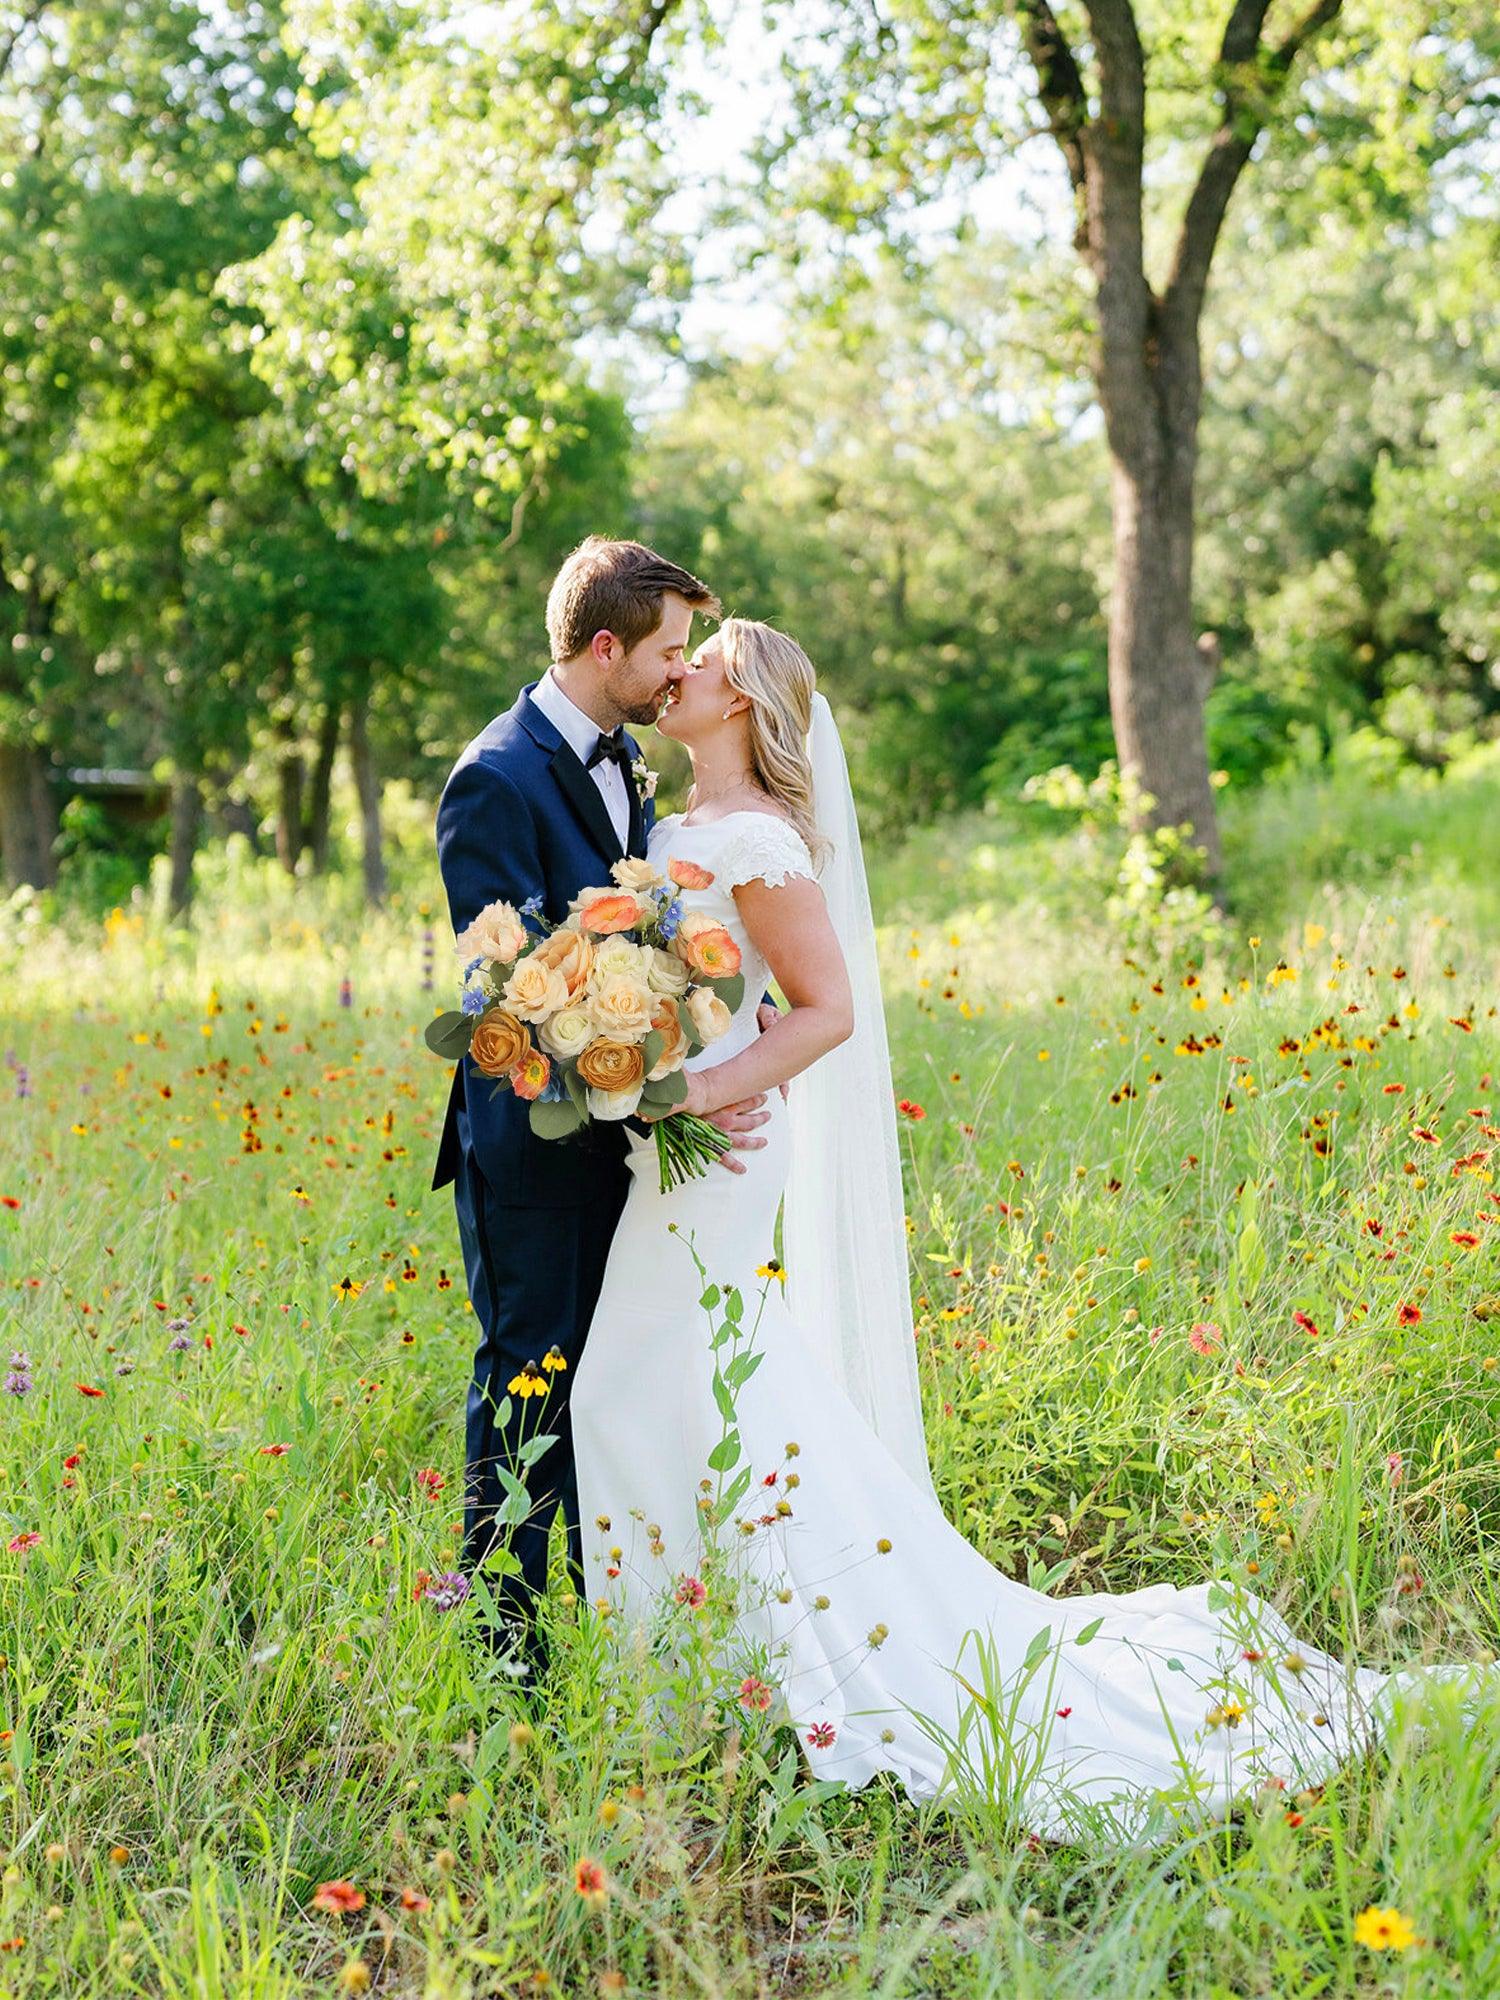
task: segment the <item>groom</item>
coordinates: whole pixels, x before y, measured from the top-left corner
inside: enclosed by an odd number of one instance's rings
[[[432,1186],[452,1182],[469,1292],[480,1330],[466,1417],[465,1573],[473,1574],[499,1542],[494,1515],[505,1495],[502,1466],[525,1481],[530,1512],[509,1540],[520,1567],[492,1582],[504,1623],[492,1639],[517,1644],[534,1683],[546,1661],[536,1610],[545,1588],[551,1517],[561,1503],[575,1590],[585,1590],[568,1402],[629,1182],[626,1133],[617,1125],[594,1124],[573,1140],[543,1141],[531,1135],[527,1104],[474,1069],[466,1055],[455,1073]],[[496,899],[535,907],[556,923],[581,888],[609,882],[611,867],[624,856],[644,856],[653,813],[639,749],[623,725],[654,723],[670,686],[681,677],[693,612],[718,616],[720,604],[697,578],[638,543],[591,536],[568,557],[553,583],[545,610],[553,663],[460,756],[441,795],[436,828],[439,862],[455,934]],[[738,1148],[759,1148],[762,1096],[714,1115]],[[511,1418],[498,1422],[511,1378],[555,1349],[568,1365],[544,1371],[545,1398],[510,1396]],[[541,1433],[555,1439],[527,1468],[518,1457],[523,1439]]]

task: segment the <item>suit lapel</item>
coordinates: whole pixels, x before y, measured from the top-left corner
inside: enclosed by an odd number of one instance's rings
[[[582,763],[567,743],[561,739],[550,760],[551,771],[577,814],[608,861],[621,859],[623,851],[602,795]]]

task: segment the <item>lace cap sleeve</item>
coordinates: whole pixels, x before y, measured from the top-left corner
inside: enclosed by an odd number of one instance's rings
[[[741,815],[715,866],[719,886],[727,892],[751,880],[761,880],[771,887],[781,886],[790,877],[817,878],[809,850],[799,833],[787,822],[769,813],[752,812]]]

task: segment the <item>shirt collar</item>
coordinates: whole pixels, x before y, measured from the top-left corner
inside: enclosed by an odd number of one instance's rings
[[[587,762],[602,732],[597,724],[575,704],[555,680],[549,667],[534,687],[531,698],[557,729],[581,761]]]

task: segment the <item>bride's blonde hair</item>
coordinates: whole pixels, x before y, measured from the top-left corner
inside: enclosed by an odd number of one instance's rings
[[[750,741],[755,775],[766,791],[782,806],[818,864],[829,845],[816,828],[812,769],[807,747],[816,677],[808,655],[791,637],[762,622],[730,616],[717,628],[729,684],[749,698]]]

